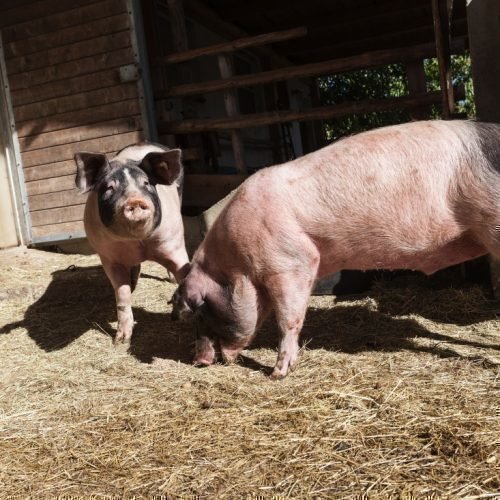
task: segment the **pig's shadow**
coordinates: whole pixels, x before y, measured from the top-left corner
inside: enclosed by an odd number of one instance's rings
[[[500,349],[500,343],[493,344],[487,341],[481,342],[444,334],[429,330],[411,318],[396,318],[385,312],[374,311],[366,307],[354,304],[338,303],[327,309],[309,307],[301,334],[301,344],[306,345],[308,350],[321,349],[353,354],[370,351],[390,352],[404,350],[428,353],[444,358],[459,358],[479,362],[482,366],[489,367],[492,363],[483,355],[489,351],[496,354]],[[274,320],[268,320],[259,332],[250,348],[267,348],[276,349],[278,341],[277,328]],[[470,315],[470,324],[496,318],[495,310],[486,309]],[[241,356],[241,363],[248,368],[263,371],[269,374],[272,369],[247,356]],[[448,316],[448,324],[462,325],[465,323],[461,317],[455,321]],[[460,346],[467,348],[475,348],[468,354],[460,353]],[[481,350],[481,355],[478,355],[475,349]]]
[[[422,290],[413,292],[372,294],[378,303],[378,312],[366,306],[344,301],[327,308],[309,308],[301,337],[310,349],[323,349],[351,353],[366,351],[394,351],[404,349],[429,352],[442,357],[463,357],[453,349],[458,346],[500,350],[500,346],[453,337],[428,330],[411,318],[394,317],[413,313],[438,322],[460,325],[469,324],[497,318],[500,308],[489,307],[486,300],[471,312],[459,307],[450,310],[439,305],[440,296],[436,296],[435,307],[428,307],[432,300],[421,300],[420,295],[434,292]],[[38,346],[48,352],[64,348],[92,328],[97,329],[109,337],[110,347],[115,331],[116,314],[114,294],[111,286],[100,265],[82,268],[73,267],[53,273],[51,282],[40,297],[27,308],[23,320],[3,326],[0,330],[0,334],[6,334],[19,327],[23,327]],[[194,339],[191,324],[183,322],[171,322],[166,302],[169,298],[165,291],[165,312],[152,312],[137,306],[133,307],[136,326],[128,351],[141,362],[150,363],[155,358],[169,359],[190,364]],[[277,331],[273,320],[266,322],[249,349],[262,347],[277,349]],[[243,357],[242,364],[252,369],[268,371],[269,368],[247,357]],[[414,338],[427,339],[429,347],[415,343]],[[140,280],[161,279],[154,276],[142,275]]]
[[[59,270],[52,273],[52,280],[42,294],[37,298],[39,292],[37,288],[26,290],[27,300],[30,295],[37,299],[27,307],[23,320],[5,325],[0,329],[0,333],[6,334],[19,327],[25,328],[30,336],[38,346],[48,352],[64,348],[89,330],[93,321],[104,331],[108,330],[110,322],[116,320],[116,316],[113,290],[108,280],[100,266],[80,267],[71,266],[64,270]],[[18,294],[17,290],[12,290],[12,294]]]
[[[77,267],[71,265],[68,269],[52,272],[52,280],[45,290],[35,287],[24,286],[20,289],[6,290],[5,295],[28,301],[32,297],[36,298],[26,309],[23,320],[10,323],[0,327],[0,334],[7,334],[18,328],[25,328],[28,334],[42,350],[50,352],[65,348],[92,328],[109,337],[110,346],[116,331],[116,309],[113,289],[101,266]],[[140,307],[134,307],[134,297],[133,306],[134,317],[137,322],[129,351],[141,361],[149,362],[156,356],[167,357],[186,362],[190,362],[189,343],[194,340],[185,325],[170,322],[170,314],[147,311]],[[142,273],[139,281],[157,280],[164,281],[163,278]],[[165,312],[169,297],[165,294]]]

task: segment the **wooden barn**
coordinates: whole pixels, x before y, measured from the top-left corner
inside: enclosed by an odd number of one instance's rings
[[[84,238],[82,219],[85,198],[74,189],[75,151],[115,152],[128,144],[145,139],[183,148],[186,171],[184,214],[193,215],[215,203],[254,170],[317,149],[325,143],[321,120],[354,113],[398,109],[415,110],[415,116],[426,116],[431,105],[440,103],[443,118],[454,118],[454,84],[449,55],[471,51],[478,118],[500,121],[497,93],[500,86],[500,3],[494,0],[341,0],[300,2],[279,0],[246,2],[239,0],[21,0],[0,3],[0,120],[2,129],[0,155],[0,246],[56,244]],[[393,64],[406,64],[410,94],[401,97],[328,106],[317,105],[317,77]],[[427,92],[422,60],[435,57],[439,60],[441,92]]]

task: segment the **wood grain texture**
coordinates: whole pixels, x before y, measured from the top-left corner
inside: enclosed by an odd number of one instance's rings
[[[75,123],[73,118],[79,110],[87,111],[91,108],[98,107],[112,103],[138,98],[137,86],[134,81],[130,83],[122,83],[109,87],[96,89],[71,95],[48,99],[42,101],[16,106],[15,109],[16,123],[19,128],[26,126],[33,120],[40,126],[40,122],[43,125],[49,120],[46,118],[54,115],[54,120],[67,121],[70,123]]]
[[[73,28],[98,19],[126,12],[126,3],[122,0],[101,0],[103,1],[88,2],[84,5],[65,11],[63,10],[53,14],[35,17],[27,21],[6,26],[2,30],[2,36],[5,44],[30,38],[68,28]],[[32,3],[32,0],[26,0],[26,3]]]

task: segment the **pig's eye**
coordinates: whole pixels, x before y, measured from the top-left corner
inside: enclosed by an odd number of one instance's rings
[[[103,196],[104,199],[107,199],[111,197],[114,192],[115,189],[113,185],[108,185],[105,190]]]

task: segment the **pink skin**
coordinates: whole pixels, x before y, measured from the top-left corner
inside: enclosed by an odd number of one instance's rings
[[[159,226],[152,231],[152,220],[154,208],[150,201],[132,188],[117,209],[117,224],[111,228],[106,227],[100,219],[96,192],[91,191],[88,196],[84,216],[85,229],[89,243],[99,255],[105,272],[113,286],[115,294],[118,320],[118,325],[115,343],[120,343],[131,339],[134,323],[132,308],[132,293],[135,288],[140,272],[140,264],[147,260],[158,262],[174,275],[175,279],[180,282],[187,272],[189,261],[184,244],[184,233],[177,185],[157,185],[157,189],[162,209],[162,218]]]
[[[354,136],[286,164],[261,170],[244,183],[217,219],[194,256],[191,268],[177,298],[177,306],[185,306],[193,294],[201,296],[214,310],[225,311],[235,323],[233,344],[223,346],[231,360],[252,341],[256,329],[271,309],[275,311],[280,331],[279,353],[272,376],[280,379],[295,367],[299,349],[298,342],[311,290],[316,280],[343,269],[414,269],[430,274],[442,268],[489,253],[500,256],[500,165],[490,164],[500,159],[500,126],[481,126],[473,122],[455,121],[429,121],[389,127]],[[196,349],[195,361],[214,362],[213,344],[202,339]],[[213,336],[218,335],[215,321]]]

